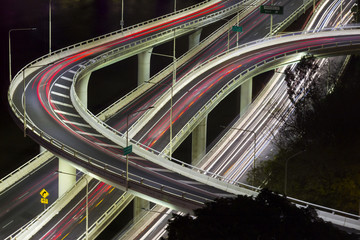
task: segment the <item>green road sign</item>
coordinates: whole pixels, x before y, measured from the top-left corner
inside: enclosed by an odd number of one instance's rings
[[[261,5],[260,8],[260,13],[269,14],[283,14],[283,6],[267,5]]]
[[[232,26],[232,31],[237,32],[243,32],[243,30],[241,26]]]
[[[127,155],[131,153],[132,153],[132,145],[130,145],[124,148],[123,149],[123,155]]]

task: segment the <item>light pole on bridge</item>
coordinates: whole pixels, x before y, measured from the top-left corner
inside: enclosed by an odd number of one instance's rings
[[[51,17],[52,11],[51,12],[52,4],[52,0],[49,0],[49,54],[51,54],[51,50],[52,52],[51,47],[52,43],[51,42],[52,26],[51,18],[52,16]]]
[[[124,24],[124,0],[122,0],[121,3],[121,21],[120,22],[121,30],[123,30]]]

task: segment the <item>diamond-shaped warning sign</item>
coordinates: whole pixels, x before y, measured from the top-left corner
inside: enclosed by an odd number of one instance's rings
[[[47,198],[45,197],[49,196],[49,194],[44,188],[40,193],[40,194],[43,198]]]

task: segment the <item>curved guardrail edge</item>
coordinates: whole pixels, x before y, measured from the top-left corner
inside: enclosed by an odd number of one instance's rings
[[[104,134],[104,128],[106,132],[105,135],[106,136],[117,144],[124,145],[124,140],[123,140],[119,142],[117,138],[118,135],[124,135],[114,131],[113,129],[107,128],[105,124],[104,123],[98,124],[98,122],[93,122],[91,121],[90,125],[96,129]],[[92,120],[90,116],[86,116],[86,109],[84,110],[83,106],[81,107],[82,104],[76,98],[76,101],[74,101],[74,104],[78,111],[80,111],[81,115],[87,119]],[[159,164],[160,165],[164,165],[165,163],[156,159],[148,153],[146,154],[145,152],[145,158],[150,159],[148,160],[153,159],[154,162]],[[144,155],[140,152],[144,150],[143,147],[135,145],[134,148],[134,152],[144,157]],[[178,164],[176,168],[170,168],[169,164],[167,162],[165,167],[179,173],[179,168]],[[71,91],[72,97],[74,97],[75,91],[73,85]],[[292,34],[288,36],[291,40],[291,37],[299,34]],[[188,176],[185,170],[182,174],[183,175]],[[329,32],[323,31],[329,34],[333,34],[333,32]],[[194,167],[190,165],[189,168],[194,169],[196,169]],[[206,184],[209,184],[209,179],[208,177]],[[201,179],[195,179],[197,180],[204,183]],[[192,170],[193,174],[197,172]],[[204,172],[203,170],[198,170],[196,171],[200,171]],[[321,33],[317,33],[318,36]],[[194,175],[190,175],[193,177],[194,179]],[[310,38],[309,34],[307,37]],[[221,178],[219,179],[225,179],[223,178],[219,177]],[[99,128],[99,127],[103,129],[99,129]],[[263,65],[263,63],[260,64]],[[228,188],[227,191],[229,190]]]
[[[58,207],[60,206],[60,210],[64,207],[65,203],[70,201],[73,197],[69,199],[66,198],[68,198],[68,194],[74,194],[71,192],[76,191],[76,188],[82,188],[86,186],[86,182],[83,178],[91,178],[87,180],[90,181],[92,177],[85,175],[83,175],[70,189],[66,191],[64,195],[59,198],[47,208],[42,212],[39,214],[29,222],[12,234],[6,238],[4,239],[10,239],[8,240],[20,238],[21,239],[27,239],[32,237],[32,234],[25,232],[30,230],[33,232],[41,226],[38,225],[34,226],[37,222],[44,222],[39,225],[44,225],[48,220],[46,221],[40,221],[40,219],[44,218],[46,215],[46,218],[50,220],[51,219],[58,213],[58,209],[54,210],[55,206]],[[81,185],[85,185],[83,187],[79,186]],[[23,233],[24,234],[26,235],[22,237]]]
[[[15,79],[17,75],[21,73],[24,69],[44,59],[58,54],[63,52],[67,50],[73,49],[83,45],[107,38],[117,34],[122,34],[130,30],[158,21],[178,14],[198,7],[207,4],[212,4],[209,2],[211,2],[215,3],[221,1],[219,0],[205,0],[199,3],[177,11],[155,18],[127,27],[122,30],[118,30],[102,35],[93,38],[88,40],[79,42],[69,46],[53,51],[49,54],[47,54],[36,59],[31,62],[24,67],[15,75],[13,79]]]
[[[289,16],[283,21],[278,25],[275,27],[271,35],[270,34],[270,33],[265,36],[268,37],[272,35],[276,34],[281,31],[283,30],[290,24],[295,20],[293,20],[294,16],[295,18],[305,9],[303,8],[308,9],[312,4],[313,0],[307,0],[304,7],[304,4],[303,4]],[[216,143],[214,146],[214,148],[216,144],[217,145]],[[225,136],[224,134],[223,138]],[[208,154],[209,153],[205,154],[208,155]],[[204,155],[203,159],[205,157]],[[323,4],[323,1],[322,2]],[[221,139],[220,140],[221,142]]]
[[[144,87],[140,85],[141,86],[139,86],[131,91],[127,94],[116,101],[104,109],[100,112],[99,113],[100,115],[105,113],[111,108],[115,105],[119,103],[119,102],[123,102],[124,100],[135,92],[139,90],[139,88],[140,88]],[[152,79],[148,80],[151,81],[154,83],[156,82],[155,78],[159,78],[163,77],[159,75],[165,74],[167,75],[171,73],[172,63],[170,64],[162,70],[150,78]],[[185,63],[186,59],[183,60],[184,55],[186,55],[186,53],[185,53],[177,59],[177,63],[179,67],[184,61]],[[212,37],[213,33],[206,38],[201,41],[201,43],[206,41],[208,38]],[[241,6],[241,4],[250,0],[246,0],[241,3],[236,6]],[[256,2],[262,1],[264,0],[256,0]],[[195,50],[191,48],[190,52]],[[105,118],[104,120],[108,119],[106,115]],[[182,26],[185,27],[186,29],[186,26]],[[128,100],[131,101],[132,99]],[[181,27],[178,28],[181,29]]]
[[[8,174],[0,180],[0,194],[14,184],[23,178],[23,176],[24,176],[37,169],[44,164],[49,160],[54,157],[54,155],[47,151],[45,151],[40,153],[19,167]]]

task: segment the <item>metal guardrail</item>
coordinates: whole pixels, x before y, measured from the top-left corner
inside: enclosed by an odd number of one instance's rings
[[[234,25],[237,17],[233,17],[230,21],[229,19],[230,24],[226,23],[220,28],[216,31],[205,38],[204,38],[196,49],[191,49],[189,52],[185,53],[176,60],[176,66],[180,66],[193,56],[199,51],[204,48],[207,44],[215,39],[228,30],[223,27],[230,25]],[[126,102],[130,102],[134,97],[134,93],[139,92],[143,93],[143,88],[150,84],[142,84],[135,88],[131,91],[101,111],[99,114],[104,116],[100,119],[105,120],[109,117],[107,112],[110,112],[113,107],[121,103],[122,107]],[[173,62],[150,78],[150,82],[155,83],[159,80],[172,73]],[[249,12],[250,6],[245,6],[245,11],[241,13],[240,18],[245,16],[250,13],[253,9],[252,8]],[[255,0],[251,3],[257,7],[264,1],[263,0]],[[243,5],[247,1],[243,1]],[[131,130],[131,127],[128,129]]]
[[[89,124],[109,138],[115,142],[121,145],[125,146],[124,136],[125,135],[113,129],[103,122],[98,119],[91,113],[81,105],[80,101],[75,94],[74,87],[72,87],[71,91],[75,100],[73,103],[78,105],[78,107],[75,106],[79,112],[83,111],[86,115],[82,114]],[[289,55],[289,54],[283,54],[283,55],[275,57],[272,59],[264,61],[240,73],[237,78],[232,80],[226,85],[201,109],[175,137],[176,138],[185,131],[186,128],[190,128],[191,123],[202,117],[204,111],[207,111],[216,99],[226,91],[238,84],[239,80],[245,78],[246,74],[247,74],[255,69],[273,61],[278,60]],[[264,40],[258,40],[238,47],[211,59],[206,62],[194,70],[193,71],[201,72],[199,69],[213,62],[223,56],[230,55],[237,50],[243,50],[244,46],[253,46],[258,43],[262,43],[267,42],[271,40],[286,37],[298,35],[304,32],[296,32],[298,33],[286,34],[278,36],[274,36]],[[242,184],[223,177],[215,174],[213,174],[180,161],[176,159],[172,158],[172,161],[177,163],[183,166],[187,169],[190,169],[194,172],[200,173],[206,176],[212,176],[224,182],[227,182],[232,184],[236,184],[241,186]],[[145,154],[147,159],[154,159],[154,152],[158,157],[162,157],[164,159],[168,159],[170,158],[163,153],[159,153],[159,152],[131,139],[130,142],[136,146],[142,149],[148,149],[147,153]],[[159,165],[163,165],[168,163],[159,162],[155,160]],[[312,33],[315,31],[310,31],[303,33],[306,34]],[[242,186],[251,189],[254,189],[249,186]],[[290,54],[301,52],[299,51],[295,51]],[[122,140],[117,138],[121,135]],[[313,48],[306,48],[306,50],[310,50]],[[327,28],[324,32],[330,31]],[[335,46],[335,44],[331,44],[331,46]],[[110,134],[114,137],[109,137]],[[326,44],[321,47],[327,46]],[[316,49],[320,49],[317,46]],[[170,166],[164,166],[168,168]]]
[[[98,226],[102,226],[102,228],[106,227],[108,225],[104,226],[103,224],[104,224],[108,221],[108,217],[112,217],[115,214],[119,214],[135,197],[135,196],[126,192],[122,194],[122,195],[119,199],[115,201],[107,211],[89,227],[89,238],[94,239],[99,235],[101,231]],[[83,239],[85,239],[86,235],[85,231],[79,238],[78,236],[78,240]]]
[[[70,147],[64,145],[56,140],[51,138],[50,136],[43,132],[35,126],[29,123],[27,128],[34,132],[37,136],[63,151],[76,157],[82,160],[93,164],[97,167],[102,167],[100,162],[87,156],[78,152]],[[39,62],[49,57],[49,55],[45,56],[37,59],[27,65],[21,70],[15,76],[10,87],[8,94],[8,98],[10,105],[14,112],[17,117],[22,121],[23,115],[16,107],[13,103],[11,97],[13,93],[15,86],[22,80],[20,77],[22,73],[26,68]],[[220,13],[216,13],[206,17],[203,17],[202,20],[207,19],[211,19],[211,18],[224,12],[229,12],[234,10],[238,8],[244,1],[228,8]],[[137,44],[139,44],[154,37],[153,36],[144,40],[144,39],[135,43],[125,45],[116,49],[112,50],[112,54],[120,51],[120,49],[127,49]],[[66,48],[61,49],[52,53],[51,56],[53,56],[57,54],[84,44],[84,42],[79,43]],[[196,22],[201,21],[197,19],[196,21],[180,26],[179,28],[185,27]],[[172,32],[172,30],[168,30],[167,32],[160,34],[162,35],[167,34]],[[110,55],[107,53],[99,56],[103,57],[102,58],[106,55]],[[90,40],[85,42],[87,43],[95,40]],[[95,38],[95,39],[100,39],[104,37]],[[182,192],[181,196],[185,195]]]
[[[174,16],[192,9],[197,8],[208,3],[213,2],[215,3],[221,1],[219,0],[205,0],[199,3],[180,10],[155,18],[146,21],[127,27],[122,30],[112,31],[114,32],[109,33],[87,40],[68,46],[57,50],[36,59],[31,62],[23,67],[14,77],[13,79],[15,79],[18,75],[22,73],[24,69],[25,69],[45,59],[67,51],[73,49],[86,45],[90,43],[96,42],[100,40],[108,38],[118,34],[123,34],[131,30],[162,20],[166,18]]]
[[[50,152],[46,151],[44,151],[36,156],[30,160],[4,177],[0,180],[0,193],[8,188],[13,185],[17,181],[22,179],[25,175],[29,174],[35,169],[42,165],[47,161],[53,157],[54,157]]]
[[[23,234],[30,229],[32,229],[37,222],[45,216],[51,219],[52,217],[56,215],[58,211],[56,207],[61,203],[63,204],[64,203],[64,199],[63,198],[68,195],[67,194],[72,192],[77,188],[79,188],[79,185],[85,184],[85,179],[83,183],[82,179],[87,176],[83,175],[70,189],[66,191],[63,197],[57,199],[56,201],[30,221],[6,238],[5,239],[5,240],[18,239],[19,235]]]
[[[85,162],[98,168],[106,168],[106,170],[118,175],[119,177],[123,177],[124,173],[121,169],[117,169],[113,168],[111,171],[110,166],[105,166],[100,162],[85,155],[80,153],[68,146],[64,145],[56,140],[52,138],[45,133],[30,124],[29,127],[33,132],[41,138],[49,143],[53,146],[64,151],[65,152],[71,154],[78,159]],[[136,178],[140,178],[138,180],[141,184],[145,181],[149,182],[148,183],[148,187],[153,188],[157,185],[157,189],[163,190],[168,187],[158,186],[159,184],[143,179],[139,176],[134,175],[130,173],[131,181],[136,181]],[[16,107],[11,100],[10,91],[8,96],[11,108],[12,108],[16,116],[20,119],[22,119],[22,114]],[[192,169],[201,173],[206,174],[206,172],[200,169],[195,169],[190,165]],[[122,171],[123,173],[122,175],[114,171],[115,170]],[[259,65],[255,66],[255,68],[267,63],[265,62]],[[177,195],[183,197],[185,193],[181,193],[183,194]],[[220,175],[220,179],[224,180]],[[175,159],[173,160],[182,163]],[[244,71],[246,73],[239,75],[244,75],[247,73]],[[139,147],[144,147],[143,145]],[[286,36],[288,35],[283,35]]]

